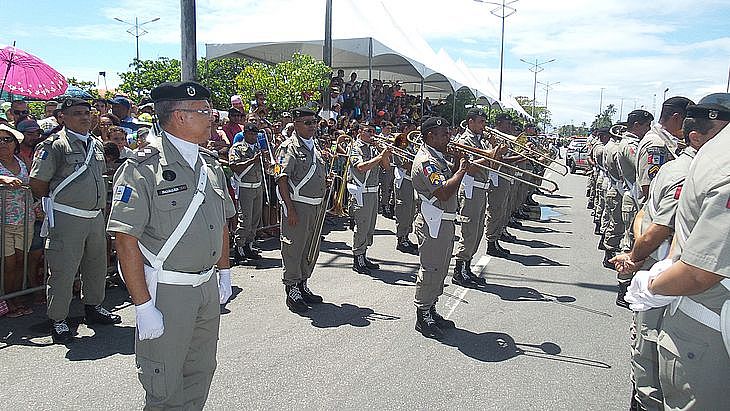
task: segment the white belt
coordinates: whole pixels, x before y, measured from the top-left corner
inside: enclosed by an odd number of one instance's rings
[[[374,186],[376,187],[363,187],[362,190],[363,193],[374,193],[378,192],[378,186]]]
[[[262,183],[259,181],[260,182],[250,183],[238,182],[237,185],[240,188],[256,188],[260,187]]]
[[[322,203],[323,199],[324,198],[314,198],[302,196],[294,193],[290,193],[290,196],[291,200],[311,205],[318,205]]]
[[[477,188],[484,189],[486,189],[485,190],[489,188],[489,181],[485,182],[480,182],[475,180],[473,183],[473,186]]]
[[[215,271],[215,267],[206,271],[202,271],[198,274],[180,272],[165,270],[163,269],[158,271],[158,283],[174,285],[185,285],[195,287],[199,286],[208,281]]]
[[[101,212],[101,210],[85,210],[72,207],[63,204],[57,203],[53,203],[53,211],[59,211],[66,214],[72,215],[83,218],[91,219],[97,217]]]

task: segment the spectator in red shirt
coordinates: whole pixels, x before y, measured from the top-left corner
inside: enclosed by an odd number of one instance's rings
[[[229,121],[222,128],[228,138],[228,141],[233,141],[236,134],[243,131],[242,125],[244,122],[244,113],[236,108],[231,106],[228,111],[228,115]]]

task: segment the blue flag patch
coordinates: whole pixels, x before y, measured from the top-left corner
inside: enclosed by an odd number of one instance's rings
[[[131,197],[133,190],[131,187],[124,185],[115,186],[114,201],[120,201],[126,203],[128,203]]]

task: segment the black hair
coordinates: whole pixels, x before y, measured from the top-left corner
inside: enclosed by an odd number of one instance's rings
[[[689,147],[690,141],[689,134],[693,131],[697,132],[704,135],[708,133],[712,129],[714,125],[713,120],[705,118],[686,118],[683,123],[682,129],[685,142]]]

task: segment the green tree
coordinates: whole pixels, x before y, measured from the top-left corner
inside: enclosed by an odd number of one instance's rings
[[[89,81],[84,81],[78,80],[73,77],[69,77],[71,78],[67,78],[67,84],[78,87],[83,90],[90,94],[94,98],[99,98],[100,96],[97,87],[96,83]]]
[[[573,124],[568,124],[560,126],[557,131],[561,137],[580,136],[587,136],[591,132],[584,121],[580,126],[576,126]]]
[[[544,131],[548,125],[552,125],[551,120],[551,113],[547,108],[536,103],[535,106],[535,111],[532,122],[537,125],[542,127]],[[528,114],[532,115],[532,110],[533,100],[525,96],[518,96],[514,98],[520,105]]]
[[[312,56],[301,54],[294,54],[291,59],[272,65],[267,65],[260,63],[252,63],[246,66],[242,72],[235,78],[238,90],[244,99],[253,97],[255,91],[263,91],[267,96],[268,107],[274,112],[280,112],[311,102],[320,101],[321,91],[328,87],[331,69],[321,61],[315,60]]]
[[[135,60],[130,65],[131,70],[123,73],[118,73],[122,80],[118,89],[126,93],[131,96],[144,95],[148,95],[153,88],[164,82],[175,81],[179,81],[181,76],[181,65],[179,60],[161,57],[156,60]]]
[[[616,108],[613,104],[609,104],[606,108],[601,114],[597,115],[591,125],[591,129],[607,127],[610,127],[613,123],[612,117],[616,114]]]
[[[200,82],[211,90],[211,103],[215,108],[225,109],[230,106],[230,97],[238,93],[238,88],[236,78],[250,63],[243,59],[232,59],[205,60],[201,59],[198,63],[198,71],[200,78]]]

